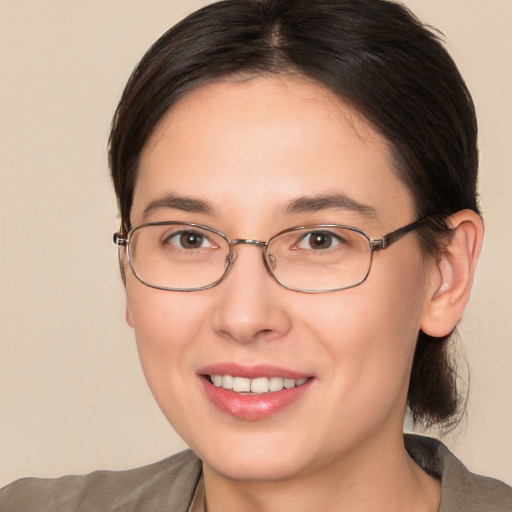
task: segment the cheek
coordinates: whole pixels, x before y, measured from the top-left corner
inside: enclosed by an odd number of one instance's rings
[[[129,275],[126,284],[126,303],[127,319],[130,325],[134,329],[138,342],[143,346],[149,346],[158,351],[172,349],[173,346],[178,347],[201,327],[200,319],[205,310],[201,300],[190,300],[190,296],[184,293],[159,290],[145,286]]]
[[[161,291],[149,288],[132,279],[128,279],[126,288],[127,294],[127,310],[133,324],[140,361],[148,386],[163,414],[176,431],[190,446],[194,446],[194,440],[208,437],[208,433],[204,431],[206,423],[200,415],[197,405],[201,401],[196,373],[198,354],[204,354],[205,347],[211,346],[207,333],[209,304],[205,296]]]
[[[379,272],[376,265],[366,281],[360,286],[332,294],[319,295],[317,300],[310,300],[303,309],[311,320],[311,325],[321,326],[328,337],[339,337],[353,340],[354,348],[369,343],[387,341],[391,343],[398,343],[397,337],[414,341],[418,330],[425,296],[425,281],[421,262],[418,258],[412,259],[403,258]]]
[[[194,377],[192,355],[197,351],[195,347],[204,336],[202,332],[205,328],[204,311],[208,306],[196,297],[194,301],[187,295],[153,289],[141,284],[129,276],[126,283],[127,303],[127,315],[134,330],[139,356],[144,373],[152,392],[160,406],[164,409],[164,403],[169,401],[177,403],[182,395],[181,391],[189,385],[187,380]]]
[[[421,258],[409,258],[397,259],[382,273],[376,264],[366,283],[360,286],[331,296],[325,295],[309,301],[307,309],[303,306],[303,318],[305,329],[316,334],[316,338],[321,340],[324,361],[331,361],[331,378],[336,382],[333,393],[342,394],[336,398],[345,402],[350,401],[359,411],[382,408],[382,412],[394,402],[404,400],[407,391],[409,375],[418,334],[425,293],[425,283]]]

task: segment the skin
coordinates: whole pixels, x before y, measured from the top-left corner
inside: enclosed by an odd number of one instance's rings
[[[127,322],[134,328],[142,366],[152,392],[167,419],[203,461],[208,511],[326,510],[361,510],[438,510],[441,485],[412,463],[403,446],[402,430],[409,377],[418,329],[435,332],[453,327],[461,314],[454,312],[449,320],[436,292],[447,277],[459,275],[449,262],[442,266],[425,259],[415,234],[409,234],[386,250],[375,254],[370,276],[361,286],[343,291],[313,295],[287,290],[270,277],[262,261],[261,249],[246,245],[238,246],[235,264],[224,281],[214,288],[189,293],[162,291],[144,286],[127,271]],[[188,94],[172,107],[150,138],[142,153],[131,215],[132,226],[146,222],[174,220],[200,223],[220,230],[229,237],[265,240],[282,229],[305,224],[336,223],[358,227],[377,238],[416,219],[411,195],[395,173],[388,143],[349,107],[319,85],[284,76],[226,80],[204,86]],[[242,365],[273,364],[313,377],[307,392],[296,402],[266,419],[244,420],[218,410],[206,396],[197,370],[207,365],[231,361]],[[291,214],[284,209],[293,198],[339,193],[374,209],[374,216],[343,207]],[[199,212],[160,206],[144,214],[149,204],[169,193],[208,202],[212,210]],[[461,238],[475,240],[474,227]],[[453,223],[468,225],[467,216]],[[467,254],[478,252],[474,242]]]

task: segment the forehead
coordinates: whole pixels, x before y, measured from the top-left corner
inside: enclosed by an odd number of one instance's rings
[[[135,191],[132,215],[133,222],[139,221],[148,203],[166,194],[171,194],[204,200],[220,215],[224,213],[242,217],[260,215],[262,210],[274,215],[284,211],[291,200],[300,197],[340,194],[374,209],[383,221],[386,217],[401,213],[403,218],[412,212],[411,196],[396,175],[388,142],[378,133],[353,109],[324,87],[304,80],[284,76],[224,80],[205,85],[186,95],[171,108],[157,127],[143,149]]]

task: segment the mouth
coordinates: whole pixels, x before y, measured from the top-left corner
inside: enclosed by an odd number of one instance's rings
[[[289,369],[266,364],[247,366],[231,363],[221,363],[202,368],[198,373],[205,394],[212,405],[225,414],[243,420],[262,420],[273,416],[290,407],[295,403],[301,403],[309,393],[317,377]]]
[[[287,389],[292,389],[304,385],[310,378],[304,377],[296,379],[292,378],[275,376],[271,377],[267,377],[263,376],[254,378],[250,378],[239,376],[214,374],[210,375],[207,374],[202,376],[215,387],[241,394],[248,395],[259,395],[275,393]]]

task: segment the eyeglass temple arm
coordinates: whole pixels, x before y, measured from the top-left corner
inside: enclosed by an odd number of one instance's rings
[[[123,237],[118,233],[117,232],[113,234],[113,243],[119,246],[127,246],[128,240],[128,239]]]
[[[377,250],[381,250],[386,248],[410,232],[417,228],[430,217],[427,216],[394,231],[389,233],[380,239],[372,240],[372,245],[373,249]]]

